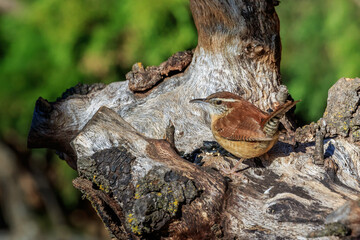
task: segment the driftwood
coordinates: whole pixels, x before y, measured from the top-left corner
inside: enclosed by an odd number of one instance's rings
[[[294,121],[290,115],[282,121],[288,132],[282,134],[281,140],[270,152],[270,160],[254,159],[245,161],[251,168],[244,170],[245,179],[225,175],[219,169],[233,165],[237,161],[214,142],[209,126],[209,116],[196,106],[188,103],[190,99],[207,96],[218,91],[230,91],[241,95],[265,111],[271,109],[288,98],[287,88],[281,84],[280,68],[281,45],[279,35],[279,21],[274,7],[279,1],[263,0],[246,1],[204,0],[190,0],[190,5],[199,36],[197,48],[192,52],[179,53],[158,67],[145,68],[139,63],[135,64],[132,71],[126,76],[128,80],[107,85],[79,85],[67,91],[56,102],[51,103],[41,98],[37,101],[28,141],[29,147],[43,147],[56,149],[69,165],[78,171],[79,177],[72,183],[90,200],[112,235],[119,239],[235,239],[267,239],[313,237],[329,235],[356,238],[359,234],[359,206],[357,200],[360,190],[359,182],[360,168],[360,149],[357,143],[359,130],[359,95],[360,79],[341,79],[330,91],[327,108],[323,120],[292,131]]]

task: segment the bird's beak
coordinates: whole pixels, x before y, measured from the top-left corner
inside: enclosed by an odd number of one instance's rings
[[[188,102],[193,103],[206,103],[206,100],[205,102],[206,99],[193,99]]]

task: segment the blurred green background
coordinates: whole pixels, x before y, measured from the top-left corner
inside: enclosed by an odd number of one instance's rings
[[[54,155],[52,151],[44,150],[29,151],[26,147],[26,140],[36,99],[40,96],[54,102],[66,89],[80,83],[111,82],[125,79],[125,75],[136,61],[141,61],[145,65],[157,65],[176,52],[194,48],[197,41],[196,29],[194,27],[187,0],[143,0],[139,1],[129,0],[9,0],[0,0],[0,167],[7,167],[12,174],[0,174],[0,238],[21,233],[30,239],[34,236],[53,239],[61,232],[61,239],[102,239],[107,236],[101,224],[87,202],[81,199],[80,193],[72,187],[71,180],[76,177],[76,173]],[[287,85],[294,99],[304,100],[297,107],[297,112],[303,123],[314,121],[321,117],[326,105],[327,91],[340,77],[360,77],[360,0],[307,0],[297,1],[283,0],[277,8],[281,24],[281,35],[283,47],[281,68],[283,83]],[[20,224],[12,218],[12,201],[8,192],[11,181],[17,190],[15,196],[21,196],[20,204],[25,209],[22,213],[35,231],[31,234],[25,230],[25,224]]]

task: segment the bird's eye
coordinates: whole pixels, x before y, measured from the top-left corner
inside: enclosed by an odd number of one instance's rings
[[[216,100],[215,103],[217,105],[221,105],[222,103],[222,101],[220,100]]]

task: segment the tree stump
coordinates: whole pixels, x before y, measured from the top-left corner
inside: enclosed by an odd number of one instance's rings
[[[195,105],[189,104],[189,100],[206,96],[219,91],[229,91],[239,94],[265,111],[290,98],[286,87],[281,85],[280,66],[281,46],[279,34],[279,21],[274,7],[279,3],[272,0],[236,1],[214,0],[190,0],[190,6],[199,35],[198,44],[195,50],[176,54],[158,67],[145,68],[138,62],[126,76],[128,81],[116,82],[110,84],[78,85],[68,90],[55,102],[51,103],[41,98],[37,101],[28,140],[29,147],[43,147],[56,149],[72,168],[78,170],[79,176],[73,183],[91,202],[111,234],[119,239],[270,239],[333,235],[357,237],[359,220],[358,206],[355,201],[359,195],[360,153],[356,138],[359,124],[359,98],[358,93],[359,79],[341,79],[338,84],[343,84],[340,94],[344,93],[343,103],[350,101],[351,109],[345,109],[348,130],[342,133],[338,127],[345,118],[336,115],[343,106],[334,102],[340,100],[329,95],[328,105],[323,126],[318,122],[297,130],[283,133],[282,139],[270,152],[270,160],[257,159],[249,160],[243,164],[252,167],[244,172],[246,179],[223,175],[219,169],[234,164],[237,160],[217,145],[211,134],[209,116]],[[313,163],[325,141],[323,164]],[[292,120],[289,116],[283,122],[287,129],[291,129]],[[333,211],[343,205],[348,214]],[[324,141],[317,141],[316,147],[314,142],[317,135],[326,137]],[[292,146],[291,137],[299,142]]]

